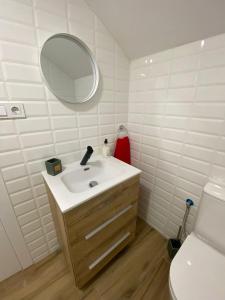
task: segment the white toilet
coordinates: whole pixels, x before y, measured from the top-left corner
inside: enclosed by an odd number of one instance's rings
[[[207,183],[203,193],[194,230],[187,238],[179,251],[173,260],[170,267],[169,283],[171,298],[173,300],[225,300],[225,188],[224,188],[212,183]]]

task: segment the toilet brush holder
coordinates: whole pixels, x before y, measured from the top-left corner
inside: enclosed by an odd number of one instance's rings
[[[179,228],[179,230],[176,238],[170,239],[168,241],[167,248],[170,259],[172,260],[180,248],[182,244],[182,240],[183,234],[184,234],[186,238],[186,224],[190,209],[192,205],[193,207],[194,203],[191,199],[187,199],[186,202],[186,208],[182,224]]]
[[[168,241],[167,248],[170,259],[173,259],[176,254],[177,253],[181,246],[181,240],[179,239],[169,239]]]

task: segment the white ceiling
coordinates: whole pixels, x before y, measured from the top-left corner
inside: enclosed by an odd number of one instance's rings
[[[167,49],[225,32],[225,0],[110,0],[85,0],[114,36],[127,55],[132,59],[155,53]]]

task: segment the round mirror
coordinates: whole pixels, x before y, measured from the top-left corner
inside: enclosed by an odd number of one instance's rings
[[[92,54],[88,47],[78,38],[68,34],[61,33],[51,36],[44,44],[40,56],[40,61],[42,72],[49,88],[54,95],[61,100],[71,103],[80,103],[85,102],[91,99],[97,90],[99,79],[98,67]]]

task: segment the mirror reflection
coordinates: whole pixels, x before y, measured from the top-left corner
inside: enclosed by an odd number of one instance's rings
[[[46,41],[42,49],[40,59],[42,71],[49,88],[55,96],[61,100],[72,103],[81,103],[90,100],[96,91],[98,84],[98,71],[96,63],[92,54],[85,44],[76,37],[66,34],[57,34]]]

